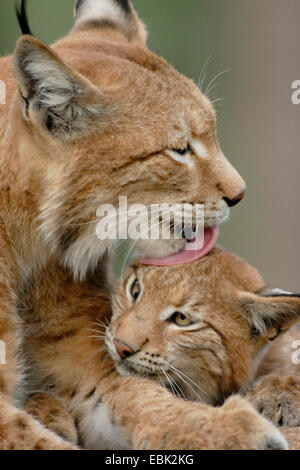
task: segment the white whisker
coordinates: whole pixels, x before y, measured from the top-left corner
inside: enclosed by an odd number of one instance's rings
[[[230,69],[227,69],[217,74],[209,83],[205,90],[204,94],[207,96],[208,96],[212,86],[216,81],[217,79],[226,73],[230,71]]]
[[[204,83],[206,79],[207,73],[207,67],[209,62],[211,58],[211,54],[206,60],[203,65],[199,76],[198,83],[199,84],[197,84],[201,91],[203,89]]]
[[[196,383],[188,376],[181,371],[179,371],[176,367],[172,365],[167,361],[165,360],[166,363],[173,372],[181,378],[181,380],[185,382],[193,391],[198,397],[201,400],[199,401],[203,401],[203,400],[196,392],[191,385],[188,384],[184,379],[184,378],[190,381],[195,387],[199,389],[200,392],[206,395],[208,394]]]

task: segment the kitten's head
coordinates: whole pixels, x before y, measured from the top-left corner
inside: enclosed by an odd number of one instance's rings
[[[148,376],[188,399],[196,399],[211,403],[218,403],[229,394],[240,389],[252,378],[269,343],[300,319],[300,300],[297,296],[278,290],[267,290],[264,281],[256,270],[238,257],[217,247],[211,254],[201,260],[186,265],[165,268],[142,266],[137,264],[129,268],[115,288],[112,300],[113,315],[111,325],[106,334],[106,343],[119,371],[122,375],[137,375]]]

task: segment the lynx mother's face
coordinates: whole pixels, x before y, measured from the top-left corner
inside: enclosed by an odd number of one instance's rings
[[[96,235],[97,209],[107,203],[117,207],[120,197],[126,197],[128,205],[189,204],[194,208],[200,203],[205,209],[205,228],[216,227],[228,217],[229,210],[244,197],[245,183],[223,154],[217,139],[217,126],[215,110],[209,100],[192,81],[183,76],[164,60],[147,48],[145,29],[130,2],[84,0],[76,3],[75,25],[70,34],[50,47],[29,36],[23,36],[18,42],[14,56],[14,70],[20,91],[13,110],[16,144],[22,151],[22,166],[31,177],[30,185],[39,196],[39,223],[46,240],[75,273],[83,275],[97,263],[111,243],[98,240]],[[186,249],[186,239],[177,240],[174,236],[172,240],[141,240],[135,245],[140,256],[162,258]],[[191,229],[196,215],[192,212],[185,228]]]

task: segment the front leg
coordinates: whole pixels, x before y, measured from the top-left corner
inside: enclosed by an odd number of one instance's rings
[[[247,401],[239,397],[233,397],[220,408],[214,408],[207,405],[182,400],[174,396],[161,386],[149,380],[133,377],[121,377],[112,369],[99,387],[101,398],[80,423],[83,440],[88,448],[104,448],[146,450],[180,450],[257,449],[286,449],[287,445],[285,440],[276,428],[258,414]]]
[[[300,377],[293,376],[281,377],[275,374],[270,374],[263,378],[247,393],[246,397],[258,411],[262,415],[272,421],[274,424],[292,427],[300,426]]]

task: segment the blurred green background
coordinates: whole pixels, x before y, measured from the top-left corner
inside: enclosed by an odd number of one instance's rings
[[[217,107],[219,119],[219,135],[224,152],[247,181],[248,189],[246,200],[232,211],[231,219],[222,229],[221,241],[223,245],[243,256],[260,269],[271,285],[300,291],[300,255],[298,246],[300,231],[299,203],[300,153],[299,149],[300,107],[291,103],[291,83],[300,78],[300,66],[298,45],[300,40],[299,24],[300,0],[133,0],[134,6],[147,25],[150,33],[149,45],[156,51],[164,56],[182,72],[197,81],[204,63],[210,56],[206,83],[220,72],[229,68],[217,89],[218,96],[227,100]],[[48,44],[66,34],[72,25],[73,0],[28,0],[28,7],[31,27],[35,34]],[[0,0],[0,54],[12,53],[19,32],[14,13],[15,0]]]

